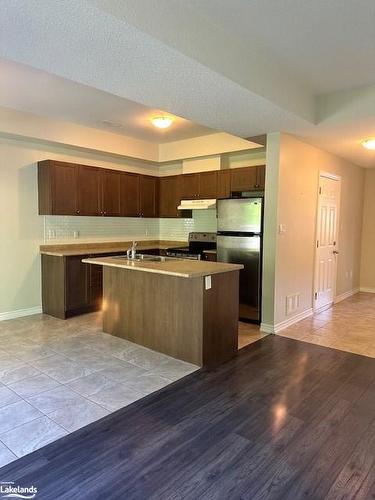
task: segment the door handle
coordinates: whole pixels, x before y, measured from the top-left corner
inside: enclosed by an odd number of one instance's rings
[[[333,253],[334,255],[338,255],[340,253],[336,250],[334,250]]]

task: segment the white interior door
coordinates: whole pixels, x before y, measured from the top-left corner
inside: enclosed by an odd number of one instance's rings
[[[319,190],[318,205],[315,275],[314,309],[317,310],[326,307],[333,303],[335,295],[338,253],[338,224],[340,200],[340,179],[321,174],[319,181]]]

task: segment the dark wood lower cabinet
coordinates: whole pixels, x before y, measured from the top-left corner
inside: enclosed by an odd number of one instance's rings
[[[82,259],[94,256],[90,255],[66,256],[62,256],[42,255],[42,303],[43,313],[62,319],[86,313],[100,310],[102,306],[102,267],[90,265],[82,263]]]
[[[82,256],[72,256],[70,257],[65,257],[65,306],[66,312],[71,312],[84,309],[90,306],[90,284],[89,275],[90,269],[87,264],[82,263]]]
[[[64,319],[82,314],[101,310],[102,306],[103,292],[103,270],[102,266],[84,264],[81,260],[92,257],[100,257],[118,255],[124,254],[124,252],[108,253],[66,256],[42,255],[42,303],[43,313],[62,319]],[[158,255],[164,255],[166,251],[155,248],[156,249],[144,250],[143,253]]]

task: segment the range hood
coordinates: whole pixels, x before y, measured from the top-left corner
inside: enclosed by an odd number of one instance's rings
[[[193,200],[181,200],[181,202],[179,206],[178,205],[178,210],[193,210],[208,209],[212,209],[216,208],[216,199],[203,199],[199,200],[195,199]]]

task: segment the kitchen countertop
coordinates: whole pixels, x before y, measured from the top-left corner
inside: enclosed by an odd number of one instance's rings
[[[238,271],[243,268],[243,265],[214,262],[167,258],[164,262],[136,261],[127,260],[126,258],[122,259],[118,259],[111,257],[82,259],[86,263],[119,268],[143,272],[162,274],[186,278],[195,278],[235,271]]]
[[[62,257],[67,256],[76,256],[81,255],[119,252],[125,252],[131,247],[133,239],[129,241],[113,242],[87,243],[79,243],[48,245],[40,245],[40,254],[56,256]],[[162,249],[184,246],[188,245],[187,242],[163,240],[144,240],[134,239],[138,242],[137,251],[155,249],[155,248]]]

